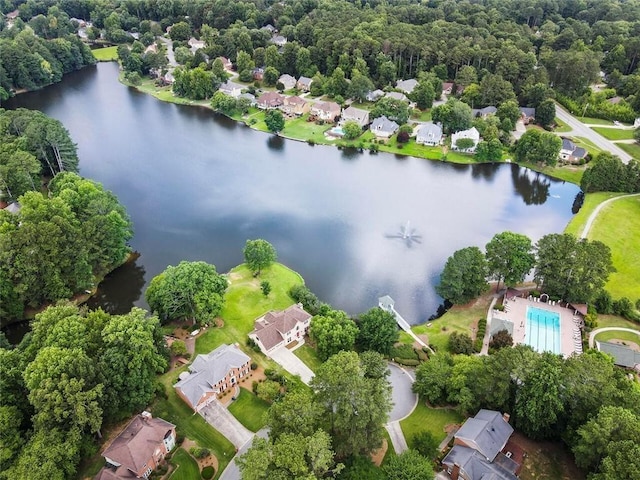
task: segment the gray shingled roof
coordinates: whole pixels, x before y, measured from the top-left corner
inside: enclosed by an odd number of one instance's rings
[[[503,418],[500,412],[482,409],[474,417],[467,420],[456,434],[455,437],[467,442],[472,442],[476,444],[480,452],[488,459],[492,461],[505,445],[512,434],[514,430]]]
[[[234,368],[239,368],[251,360],[250,358],[236,346],[223,344],[206,355],[202,354],[198,355],[194,361],[189,367],[191,374],[174,385],[175,388],[179,389],[189,401],[192,408],[195,408],[200,400],[205,394],[217,391],[216,384],[225,378],[229,371]]]
[[[471,448],[459,445],[455,445],[443,460],[442,464],[451,467],[457,464],[464,470],[471,480],[517,480],[517,476],[499,465],[491,462],[486,459],[477,451]]]
[[[640,353],[622,345],[608,342],[597,342],[598,349],[602,352],[606,353],[612,356],[616,365],[632,368],[636,365],[640,364]]]
[[[407,80],[401,80],[396,83],[396,88],[397,88],[408,94],[412,93],[415,88],[418,84],[419,82],[415,79],[409,79]]]
[[[535,117],[535,115],[536,109],[531,107],[520,107],[519,109],[521,113],[528,117]]]
[[[371,131],[376,132],[384,132],[392,134],[400,127],[396,122],[389,120],[386,116],[382,116],[377,118],[372,122],[371,127]]]
[[[419,127],[417,131],[417,141],[426,141],[438,143],[442,140],[443,131],[442,130],[441,125],[431,122],[427,122]]]
[[[269,350],[279,343],[283,341],[284,335],[295,327],[298,322],[302,323],[308,320],[312,317],[309,313],[304,310],[300,304],[295,304],[282,311],[271,311],[255,321],[255,328],[251,333],[255,335],[266,350]]]

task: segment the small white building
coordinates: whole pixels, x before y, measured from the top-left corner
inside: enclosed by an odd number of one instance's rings
[[[478,131],[474,126],[470,129],[454,133],[451,136],[451,149],[458,151],[465,153],[474,153],[480,140],[480,135]],[[462,139],[469,139],[473,140],[473,146],[465,149],[458,149],[456,145],[458,141]]]
[[[416,136],[416,143],[429,146],[436,146],[441,144],[443,139],[443,133],[441,124],[435,124],[432,122],[427,122],[427,123],[417,126],[414,131]]]

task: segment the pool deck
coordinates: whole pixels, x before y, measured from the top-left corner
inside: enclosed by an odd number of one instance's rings
[[[553,312],[558,313],[560,317],[560,344],[561,354],[565,357],[582,353],[582,346],[580,338],[580,331],[579,324],[582,320],[574,315],[574,310],[559,305],[537,301],[532,297],[526,298],[515,297],[504,300],[505,312],[493,310],[493,318],[498,318],[510,321],[513,325],[513,338],[514,344],[526,344],[527,311],[527,307],[532,307]]]

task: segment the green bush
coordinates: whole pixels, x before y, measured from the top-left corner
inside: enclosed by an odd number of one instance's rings
[[[203,468],[201,473],[202,477],[204,480],[208,480],[212,479],[215,474],[215,470],[214,467],[209,465]]]
[[[397,363],[404,366],[416,366],[420,364],[420,361],[416,359],[396,358],[392,359]]]
[[[411,345],[402,344],[394,347],[393,346],[390,352],[390,356],[393,358],[411,359],[414,360],[418,359],[418,355]]]
[[[256,362],[252,362],[250,366],[251,370],[256,370],[258,368],[258,364]]]
[[[209,449],[200,447],[191,447],[189,450],[192,456],[198,459],[202,459],[205,458],[210,455],[210,453]]]

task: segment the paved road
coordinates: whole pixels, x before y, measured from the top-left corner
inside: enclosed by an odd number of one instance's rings
[[[600,328],[592,331],[589,336],[589,347],[593,349],[595,341],[595,336],[600,333],[610,331],[617,331],[635,333],[640,337],[640,331],[628,328],[618,327],[607,327],[603,328]]]
[[[245,445],[253,437],[253,433],[247,429],[223,406],[216,400],[214,400],[199,412],[207,422],[223,435],[238,449]]]
[[[602,150],[611,152],[612,154],[617,155],[626,165],[630,161],[632,157],[619,147],[596,132],[578,120],[568,112],[564,108],[557,104],[556,107],[556,114],[558,118],[572,129],[570,132],[558,133],[558,135],[569,135],[586,138]]]
[[[294,375],[299,375],[303,382],[308,385],[313,377],[314,375],[313,371],[308,367],[293,353],[285,347],[281,347],[270,354],[270,357],[284,368],[285,370]]]
[[[247,442],[241,447],[235,457],[231,461],[223,472],[219,478],[219,480],[241,480],[240,472],[235,460],[238,456],[243,454],[252,446],[253,440],[256,436],[263,438],[268,438],[268,431],[265,427],[265,429],[260,430]]]
[[[591,228],[593,223],[597,217],[603,207],[612,202],[621,198],[631,197],[640,195],[640,194],[634,194],[624,195],[617,197],[611,198],[599,204],[589,217],[587,221],[580,237],[582,239],[586,238]]]
[[[418,401],[418,396],[412,390],[412,386],[414,379],[410,372],[394,364],[389,363],[389,369],[392,374],[388,377],[392,387],[392,401],[394,405],[389,417],[390,422],[399,421],[403,419],[412,413],[416,406]]]

